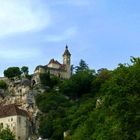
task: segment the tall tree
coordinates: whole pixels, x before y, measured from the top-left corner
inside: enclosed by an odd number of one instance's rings
[[[81,71],[89,70],[88,64],[82,59],[81,59],[79,63],[79,64],[80,65],[75,67],[76,71],[76,73],[80,72]]]

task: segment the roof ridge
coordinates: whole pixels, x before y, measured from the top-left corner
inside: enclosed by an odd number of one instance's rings
[[[0,117],[13,116],[15,115],[28,116],[28,112],[25,110],[18,108],[19,107],[15,104],[7,104],[9,105],[4,105],[0,106]]]

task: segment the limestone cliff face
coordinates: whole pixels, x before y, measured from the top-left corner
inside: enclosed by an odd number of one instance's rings
[[[22,79],[8,80],[6,81],[8,86],[7,90],[4,90],[0,89],[0,103],[3,104],[15,104],[19,106],[21,108],[28,111],[28,112],[32,114],[36,112],[37,110],[37,108],[35,104],[35,92],[31,86],[31,81],[29,79],[25,78],[20,78]]]
[[[14,104],[18,105],[19,108],[26,110],[29,114],[31,121],[32,126],[31,127],[31,134],[37,133],[35,132],[38,131],[34,128],[37,128],[36,124],[36,116],[38,112],[38,109],[35,103],[35,95],[38,94],[38,91],[34,89],[35,88],[31,86],[31,80],[30,80],[26,78],[19,78],[21,79],[7,80],[6,81],[6,82],[8,86],[7,90],[0,89],[0,104],[6,105],[10,104]]]

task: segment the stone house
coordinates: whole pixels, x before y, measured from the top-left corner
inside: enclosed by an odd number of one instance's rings
[[[8,105],[2,106],[1,104],[0,109],[0,123],[1,127],[5,128],[8,127],[9,127],[12,132],[13,132],[16,137],[16,140],[27,140],[29,136],[30,124],[30,118],[28,114],[25,110],[20,109],[14,104],[10,104]]]
[[[71,55],[68,49],[68,47],[66,44],[65,50],[63,54],[63,62],[62,64],[56,60],[55,59],[51,59],[48,64],[43,66],[41,65],[37,66],[35,69],[34,73],[33,80],[35,83],[39,83],[40,81],[40,77],[38,76],[42,73],[48,72],[51,74],[49,75],[54,75],[59,77],[63,79],[69,79],[71,76]]]

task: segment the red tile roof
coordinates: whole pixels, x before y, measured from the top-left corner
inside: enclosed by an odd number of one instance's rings
[[[18,106],[14,104],[11,104],[7,105],[0,105],[0,118],[5,117],[18,115],[23,116],[28,116],[28,112],[24,110],[18,108]]]

